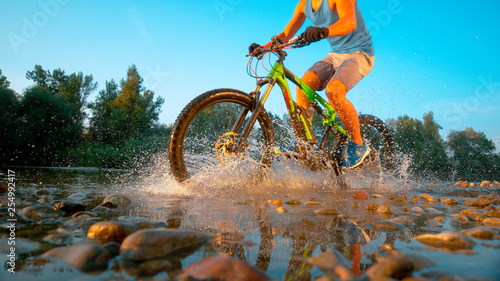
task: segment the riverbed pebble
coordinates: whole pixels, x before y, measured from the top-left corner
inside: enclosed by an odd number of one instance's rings
[[[485,239],[489,240],[493,239],[497,236],[496,232],[495,232],[489,228],[484,226],[479,226],[474,228],[463,230],[459,232],[467,234],[475,238],[480,239]]]
[[[442,202],[444,204],[450,205],[454,205],[458,204],[458,201],[456,199],[450,198],[440,198],[440,202]]]
[[[500,226],[500,218],[484,218],[486,219],[482,220],[483,224],[487,226]]]
[[[340,214],[340,212],[339,211],[333,208],[323,208],[321,209],[319,209],[312,212],[316,213],[314,214],[323,215],[330,216],[328,215],[335,216]]]
[[[100,222],[91,225],[88,231],[87,236],[89,238],[107,240],[120,242],[124,240],[126,237],[139,229],[138,225],[130,223],[115,221],[106,221]]]
[[[393,212],[390,208],[387,203],[383,203],[385,204],[382,204],[378,207],[376,211],[379,213],[389,214],[393,214]]]
[[[133,202],[127,197],[122,195],[118,195],[114,194],[116,195],[111,195],[104,198],[103,203],[110,203],[114,206],[118,207],[119,206],[128,205],[126,204],[130,204]]]
[[[365,199],[369,199],[369,195],[368,192],[364,191],[356,191],[353,196],[354,199],[359,199],[363,200]]]
[[[98,245],[88,244],[79,244],[68,247],[58,247],[50,250],[44,253],[42,257],[50,257],[57,258],[62,260],[66,263],[75,267],[80,270],[85,272],[97,270],[106,268],[107,264],[111,257],[109,252],[103,247]]]
[[[423,193],[425,194],[422,194],[418,197],[421,199],[425,200],[429,202],[434,202],[438,201],[431,195],[427,194]]]
[[[469,206],[483,208],[491,204],[491,200],[488,198],[479,198],[477,199],[469,199],[464,201],[464,204]]]
[[[196,280],[207,280],[230,281],[238,280],[239,281],[262,281],[273,280],[264,273],[243,261],[230,257],[216,257],[212,256],[190,265],[178,276],[177,280],[180,281]]]
[[[39,220],[49,218],[53,218],[61,216],[63,213],[57,210],[55,210],[51,207],[47,205],[39,205],[35,206],[30,206],[25,208],[21,210],[21,215],[24,219],[31,220]]]
[[[185,230],[161,229],[144,229],[135,232],[125,238],[122,243],[120,249],[120,254],[123,258],[131,260],[142,260],[153,259],[166,256],[173,251],[185,249],[197,248],[212,238],[210,235],[198,232]]]
[[[369,225],[374,230],[384,232],[395,232],[402,231],[407,229],[404,225],[393,221],[378,221],[374,222],[370,222]]]
[[[466,235],[462,233],[447,231],[448,232],[443,232],[436,234],[423,234],[412,238],[423,244],[433,248],[439,248],[437,249],[443,248],[451,250],[455,250],[470,249],[476,244],[473,240]]]

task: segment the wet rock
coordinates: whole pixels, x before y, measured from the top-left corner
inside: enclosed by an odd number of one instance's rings
[[[443,212],[438,210],[434,208],[432,208],[428,207],[430,208],[425,208],[423,211],[424,213],[429,214],[442,214]]]
[[[73,218],[63,223],[63,227],[68,229],[75,228],[80,228],[85,230],[85,233],[89,227],[95,223],[97,218],[92,218],[88,216],[78,216],[80,217]]]
[[[369,199],[369,194],[365,191],[356,191],[353,196],[354,199],[360,199],[364,200],[365,199]]]
[[[382,198],[383,196],[379,194],[374,194],[373,193],[372,198]]]
[[[308,206],[315,206],[322,205],[322,204],[321,202],[313,201],[307,201],[306,204]]]
[[[389,221],[393,222],[405,225],[405,226],[409,226],[414,225],[414,219],[412,217],[406,216],[399,216],[397,217],[392,219]]]
[[[86,210],[86,207],[79,203],[76,203],[68,201],[63,201],[54,205],[53,207],[55,210],[59,210],[64,212],[68,214],[71,214],[77,212]]]
[[[388,197],[389,200],[399,199],[406,200],[408,199],[406,195],[401,193],[397,194],[393,194],[389,196]]]
[[[483,214],[486,216],[496,218],[500,218],[500,212],[498,211],[488,211]]]
[[[483,181],[480,183],[480,187],[489,187],[491,186],[491,182],[489,181]]]
[[[120,245],[119,243],[115,242],[111,242],[104,245],[103,246],[110,254],[110,255],[112,258],[119,255]]]
[[[459,231],[468,235],[478,239],[485,239],[490,240],[495,238],[497,234],[495,232],[488,228],[483,226],[479,226],[471,229],[463,230]]]
[[[379,213],[389,214],[393,214],[393,212],[390,208],[387,203],[385,203],[381,205],[377,208],[376,212],[377,211]]]
[[[282,207],[278,207],[277,209],[276,207],[276,211],[279,213],[287,213],[287,210],[286,209]]]
[[[79,244],[68,247],[60,247],[52,249],[44,253],[42,257],[50,257],[57,258],[62,260],[66,263],[73,266],[82,271],[85,272],[93,271],[103,269],[107,267],[107,264],[111,257],[109,252],[103,247],[98,245],[84,244]]]
[[[164,271],[168,269],[173,267],[172,263],[170,261],[163,259],[155,259],[153,260],[148,260],[139,264],[138,269],[138,275],[142,276],[146,275],[154,275],[162,271]]]
[[[103,206],[98,206],[94,208],[93,207],[92,212],[100,214],[98,213],[106,213],[110,212],[111,209],[107,207]]]
[[[462,223],[468,223],[470,221],[468,217],[462,214],[451,214],[452,218],[453,216],[455,221],[456,220]]]
[[[85,200],[86,194],[82,192],[78,192],[76,193],[75,193],[67,197],[66,199],[72,201],[82,201],[84,198]]]
[[[148,219],[139,217],[129,216],[122,216],[118,217],[118,221],[120,221],[134,224],[138,225],[139,229],[152,228],[163,228],[167,226],[166,222],[160,221],[151,221]]]
[[[283,204],[282,200],[277,199],[275,200],[268,200],[268,204],[272,204],[279,207],[280,206],[284,205]]]
[[[338,278],[341,280],[350,280],[354,278],[353,274],[349,270],[351,267],[351,263],[340,253],[335,249],[331,251],[324,252],[316,256],[312,257],[307,260],[307,263],[316,267],[320,269],[328,275]]]
[[[467,209],[460,211],[460,214],[466,215],[470,215],[474,214],[478,215],[482,214],[482,212],[476,209]]]
[[[97,215],[96,213],[89,211],[81,211],[74,213],[72,216],[72,217],[77,218],[81,216],[96,217]]]
[[[433,219],[439,222],[442,223],[444,222],[444,218],[442,217],[438,217],[440,216],[436,217]]]
[[[491,204],[491,200],[487,198],[480,198],[478,199],[474,199],[466,200],[465,199],[464,204],[469,206],[483,208]]]
[[[134,224],[122,222],[114,221],[105,221],[103,222],[99,222],[91,225],[88,231],[87,236],[89,238],[122,242],[126,237],[139,229],[139,226]]]
[[[440,202],[442,202],[444,204],[450,205],[454,205],[458,204],[458,201],[456,199],[450,198],[440,198]]]
[[[120,248],[120,253],[125,259],[134,260],[143,260],[159,258],[166,256],[172,252],[182,249],[186,249],[186,255],[191,250],[195,249],[212,238],[213,237],[200,232],[166,229],[147,229],[137,231],[128,236],[124,239]]]
[[[484,225],[489,226],[499,226],[500,224],[500,219],[498,218],[487,218],[482,221]]]
[[[399,254],[387,257],[376,263],[371,266],[366,272],[368,280],[400,280],[406,277],[411,276],[413,271],[419,271],[425,268],[433,266],[438,263],[426,257],[414,255],[406,254]]]
[[[450,250],[456,250],[471,249],[476,243],[470,238],[466,235],[461,233],[451,232],[444,232],[437,234],[426,234],[417,236],[413,238],[419,242],[430,247],[441,249],[442,248]]]
[[[482,221],[486,218],[488,218],[485,215],[481,214],[471,214],[467,216],[470,220],[475,221]]]
[[[112,204],[117,207],[120,206],[130,204],[133,202],[127,197],[122,195],[110,195],[104,199],[103,203],[107,203],[108,202]]]
[[[286,201],[285,204],[292,205],[297,205],[302,203],[298,200],[288,200],[290,201]]]
[[[391,221],[380,221],[376,222],[371,222],[367,225],[371,226],[371,229],[378,231],[387,232],[393,232],[406,230],[407,228],[402,224]]]
[[[189,266],[185,270],[185,271],[178,276],[178,281],[194,280],[192,278],[199,280],[207,280],[230,281],[236,280],[241,281],[257,281],[272,280],[263,272],[255,268],[240,260],[230,257],[216,257],[212,256],[204,259]]]
[[[391,205],[401,206],[405,206],[409,204],[408,203],[405,199],[399,198],[394,198],[387,202],[387,203]]]
[[[364,208],[369,211],[374,211],[378,209],[379,205],[378,203],[373,203],[375,204],[369,204]]]
[[[455,183],[455,186],[466,187],[468,186],[468,182],[466,181],[459,181]]]
[[[418,197],[421,199],[425,200],[429,202],[436,202],[437,200],[432,196],[428,194],[424,194],[426,193],[422,194]]]
[[[25,219],[30,220],[38,220],[50,218],[55,218],[61,216],[62,216],[62,212],[55,210],[49,206],[47,205],[40,205],[36,206],[32,206],[24,208],[21,212],[21,216]]]
[[[351,206],[353,208],[357,208],[361,207],[361,204],[357,202],[353,202]]]
[[[314,211],[314,213],[320,215],[324,215],[328,216],[329,215],[335,216],[340,214],[341,213],[337,210],[332,208],[322,208],[324,209],[319,209]]]
[[[423,212],[423,209],[419,207],[414,207],[409,210],[411,213],[415,213],[419,214]]]

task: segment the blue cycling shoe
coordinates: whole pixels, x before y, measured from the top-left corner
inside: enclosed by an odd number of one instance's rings
[[[353,142],[349,141],[343,165],[342,166],[343,169],[354,169],[361,165],[366,158],[369,154],[370,153],[370,149],[366,142],[362,145],[359,145]]]

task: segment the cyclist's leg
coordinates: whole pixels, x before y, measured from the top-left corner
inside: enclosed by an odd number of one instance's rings
[[[351,137],[351,141],[352,141],[360,145],[364,144],[360,134],[358,114],[355,108],[352,104],[346,97],[347,92],[351,89],[364,77],[370,72],[373,66],[374,58],[367,55],[361,52],[357,52],[349,54],[340,54],[330,53],[330,58],[336,67],[335,72],[332,78],[328,83],[325,89],[328,100],[338,113],[340,118],[346,127],[346,129]]]
[[[312,89],[316,91],[324,89],[327,83],[333,75],[334,71],[334,68],[328,57],[314,64],[304,75],[301,80],[305,83]],[[309,108],[309,102],[306,95],[302,91],[298,86],[297,88],[296,95],[298,104],[308,110],[308,114],[312,121],[313,113],[312,108]]]
[[[304,75],[301,80],[305,82],[309,87],[315,91],[319,90],[320,89],[322,84],[320,79],[316,73],[316,72],[311,71],[307,71]],[[307,110],[310,118],[312,121],[313,113],[313,112],[311,108],[309,108],[309,102],[306,95],[300,88],[301,87],[297,87],[296,90],[296,96],[297,104]]]
[[[351,138],[351,140],[359,145],[363,145],[363,141],[360,132],[358,114],[355,108],[350,101],[346,98],[347,90],[346,86],[340,81],[335,79],[331,79],[328,84],[325,90],[328,99],[330,103],[335,109],[340,118],[345,126],[348,133]]]

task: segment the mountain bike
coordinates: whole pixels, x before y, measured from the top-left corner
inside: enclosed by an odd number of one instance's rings
[[[181,112],[177,118],[170,136],[169,151],[170,166],[175,179],[182,182],[201,173],[208,172],[221,166],[242,162],[253,163],[258,171],[267,171],[277,155],[297,160],[310,170],[332,170],[339,177],[343,172],[344,151],[349,139],[348,133],[336,119],[336,111],[331,105],[284,66],[283,62],[287,54],[284,50],[304,47],[310,44],[297,36],[284,44],[275,36],[270,46],[260,48],[250,56],[249,69],[253,70],[252,60],[262,61],[267,55],[274,54],[278,57],[265,78],[255,75],[257,82],[254,90],[249,93],[233,89],[217,89],[206,92],[193,99]],[[359,120],[363,139],[368,142],[372,152],[365,161],[378,161],[382,169],[391,169],[394,151],[393,139],[387,127],[379,118],[369,115],[360,115]],[[281,89],[289,117],[295,142],[294,149],[283,151],[276,147],[275,130],[273,120],[264,107],[276,83]],[[287,80],[298,86],[306,95],[312,107],[322,119],[323,132],[321,138],[317,139],[310,119],[306,110],[296,104],[290,92]]]

